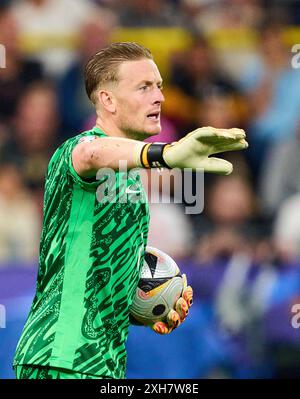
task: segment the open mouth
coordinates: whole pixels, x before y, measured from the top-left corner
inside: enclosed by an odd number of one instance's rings
[[[160,112],[154,112],[152,113],[147,115],[147,118],[152,120],[154,121],[158,121],[160,116]]]

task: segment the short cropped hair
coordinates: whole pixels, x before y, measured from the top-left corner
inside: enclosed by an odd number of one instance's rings
[[[114,43],[102,49],[92,57],[90,58],[85,67],[84,75],[86,92],[93,104],[96,104],[97,100],[95,93],[97,89],[107,83],[118,82],[118,71],[120,64],[126,61],[136,61],[144,58],[153,59],[151,52],[146,48],[134,42],[122,42],[118,43]]]

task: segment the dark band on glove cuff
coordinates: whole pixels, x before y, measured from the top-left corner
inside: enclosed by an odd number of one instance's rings
[[[170,145],[166,143],[148,143],[143,147],[141,152],[140,159],[141,163],[144,168],[161,168],[163,167],[170,168],[166,163],[164,160],[163,155],[164,150],[166,146]]]

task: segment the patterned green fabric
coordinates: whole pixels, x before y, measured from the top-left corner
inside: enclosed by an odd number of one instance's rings
[[[45,367],[33,366],[29,366],[23,365],[25,366],[16,366],[15,371],[16,379],[100,379],[101,377],[95,375],[89,374],[75,373],[77,372],[70,371],[63,369],[57,369]]]
[[[148,205],[138,171],[133,169],[129,174],[121,171],[117,171],[115,182],[103,172],[99,179],[92,182],[85,181],[78,176],[72,166],[71,155],[73,149],[82,137],[105,136],[97,127],[68,140],[57,149],[50,161],[46,178],[43,226],[40,249],[39,267],[36,292],[30,312],[15,354],[14,365],[34,365],[63,368],[79,372],[114,378],[124,378],[126,363],[125,341],[127,337],[129,324],[129,310],[136,288],[147,242],[149,215]],[[99,201],[101,194],[113,193],[109,201]]]

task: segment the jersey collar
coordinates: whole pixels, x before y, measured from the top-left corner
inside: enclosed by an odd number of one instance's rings
[[[101,130],[101,129],[96,126],[94,126],[92,130],[97,133],[102,134],[106,136],[107,136],[107,134]]]

